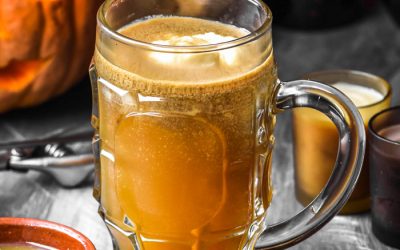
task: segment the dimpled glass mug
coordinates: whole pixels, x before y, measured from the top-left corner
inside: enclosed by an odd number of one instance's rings
[[[363,122],[355,106],[339,91],[329,86],[311,81],[279,82],[272,51],[270,10],[261,1],[253,0],[209,1],[143,0],[114,0],[104,2],[98,13],[98,26],[95,55],[90,70],[93,92],[93,112],[92,123],[96,131],[94,139],[94,151],[97,161],[97,170],[94,196],[101,203],[99,211],[112,235],[116,249],[174,249],[245,249],[262,248],[267,249],[287,247],[305,239],[329,221],[342,207],[351,193],[360,172],[365,146],[365,135]],[[323,112],[336,124],[341,139],[336,167],[324,190],[308,207],[290,219],[276,225],[266,225],[267,210],[271,201],[271,153],[274,141],[273,133],[276,113],[298,107],[310,107]]]

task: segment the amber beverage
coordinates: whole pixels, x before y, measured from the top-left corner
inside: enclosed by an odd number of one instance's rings
[[[338,151],[338,134],[335,125],[327,118],[317,111],[305,108],[295,109],[293,113],[293,128],[295,159],[296,197],[302,204],[306,205],[320,193],[324,185],[331,175]],[[367,127],[368,122],[373,115],[390,106],[391,96],[391,89],[389,84],[383,79],[373,75],[356,71],[339,70],[335,71],[327,71],[312,73],[306,76],[306,78],[323,82],[331,85],[339,89],[351,99],[357,107],[363,118],[364,126]],[[366,155],[364,162],[362,171],[355,188],[349,200],[340,213],[347,214],[361,212],[368,210],[370,206],[369,173],[368,157]]]
[[[356,109],[343,95],[332,88],[313,81],[280,82],[277,78],[277,71],[272,51],[271,24],[271,12],[261,1],[248,0],[216,1],[209,4],[199,0],[171,1],[108,0],[99,10],[96,47],[90,71],[93,93],[93,109],[92,124],[96,131],[93,144],[97,168],[94,196],[100,203],[99,212],[111,232],[115,249],[162,250],[236,250],[253,249],[262,234],[269,240],[258,243],[260,247],[287,247],[305,238],[335,215],[348,196],[360,171],[365,139],[361,118]],[[266,225],[267,210],[271,201],[271,153],[274,141],[275,114],[297,106],[297,98],[307,100],[312,93],[327,101],[318,105],[311,103],[311,107],[326,107],[326,112],[339,107],[342,113],[334,119],[340,128],[340,136],[344,138],[342,156],[345,160],[338,162],[337,181],[327,185],[327,191],[318,203],[321,209],[310,214],[308,210],[296,215],[278,227]],[[338,94],[333,98],[325,98],[332,91]]]
[[[10,244],[1,244],[0,242],[0,249],[3,250],[45,250],[50,248],[45,247],[41,247],[36,245],[32,245],[28,243],[24,243]]]
[[[120,48],[110,46],[109,51],[96,50],[94,59],[98,75],[102,78],[99,82],[100,135],[102,139],[101,162],[102,180],[102,202],[110,217],[116,223],[125,221],[136,234],[145,249],[210,249],[237,248],[253,220],[260,221],[269,204],[271,191],[269,182],[270,148],[268,144],[272,137],[273,116],[259,113],[272,101],[269,97],[276,86],[275,65],[271,54],[260,45],[267,36],[257,42],[222,53],[214,52],[202,55],[179,55],[150,52],[137,53],[128,58],[112,56],[125,54]],[[222,40],[242,36],[245,31],[233,26],[199,19],[179,17],[158,17],[126,26],[118,31],[127,37],[154,43],[185,43],[190,46],[208,43],[207,39]],[[271,120],[261,143],[257,143],[255,136],[262,125],[262,119]],[[254,178],[263,180],[263,190],[251,184]],[[119,64],[129,66],[129,71],[117,66]],[[254,114],[258,112],[261,116],[257,119]]]

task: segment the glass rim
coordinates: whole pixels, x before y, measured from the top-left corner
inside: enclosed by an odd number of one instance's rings
[[[396,106],[385,109],[377,113],[369,120],[368,125],[368,130],[373,137],[377,138],[377,139],[385,142],[396,146],[400,146],[400,142],[392,140],[380,135],[374,128],[373,125],[374,120],[378,118],[381,115],[385,113],[395,111],[400,112],[400,105],[398,106]]]
[[[260,27],[246,35],[233,40],[228,41],[220,43],[192,46],[181,46],[163,45],[155,44],[138,40],[133,39],[123,35],[114,30],[109,26],[105,17],[105,11],[106,1],[101,5],[97,13],[97,23],[101,30],[117,41],[124,44],[135,47],[139,47],[153,51],[171,53],[197,53],[217,51],[231,48],[246,44],[252,41],[256,40],[270,30],[272,21],[272,12],[266,4],[260,0],[246,0],[249,2],[262,8],[262,9],[266,15],[266,20],[262,23]]]
[[[303,78],[312,76],[313,75],[337,74],[346,73],[355,75],[359,75],[367,78],[374,79],[374,81],[380,82],[384,85],[387,90],[387,92],[383,97],[381,100],[371,103],[367,105],[357,106],[356,105],[357,109],[364,109],[377,105],[386,101],[387,101],[387,99],[391,97],[392,91],[392,87],[390,83],[388,81],[381,77],[377,75],[370,73],[362,71],[349,69],[335,69],[331,70],[327,70],[317,71],[306,74],[305,74]],[[356,83],[350,83],[353,84],[358,84]],[[324,83],[327,84],[329,83]]]

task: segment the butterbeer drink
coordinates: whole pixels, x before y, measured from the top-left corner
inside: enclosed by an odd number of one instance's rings
[[[282,82],[278,80],[272,49],[271,27],[272,15],[268,7],[258,0],[205,1],[201,0],[161,0],[153,1],[131,0],[106,0],[99,10],[95,53],[89,71],[92,85],[93,101],[92,123],[95,130],[93,145],[96,167],[96,174],[93,195],[100,204],[99,211],[113,238],[114,249],[131,250],[250,250],[255,248],[257,240],[260,248],[287,247],[306,238],[337,213],[360,172],[365,141],[362,119],[355,106],[348,102],[345,96],[332,87],[313,81]],[[294,215],[282,224],[266,226],[267,210],[271,201],[271,155],[274,142],[275,114],[303,105],[308,102],[312,108],[321,110],[327,115],[343,106],[335,122],[341,130],[340,158],[333,183],[329,183],[324,199],[318,205],[322,208]],[[323,103],[314,103],[315,97],[331,98]]]
[[[293,116],[293,129],[294,137],[296,192],[297,199],[303,204],[306,205],[318,195],[331,175],[338,151],[338,135],[337,130],[334,125],[328,118],[317,111],[306,108],[294,109]],[[357,107],[363,117],[365,128],[372,116],[390,105],[390,86],[382,79],[365,73],[344,71],[328,71],[309,75],[311,79],[329,83],[334,87],[345,93]],[[368,155],[364,159],[363,169],[357,184],[348,202],[341,212],[344,213],[352,213],[365,211],[369,209],[370,203],[369,178]],[[349,79],[354,82],[344,82]]]
[[[109,220],[119,228],[135,234],[140,245],[146,250],[151,249],[241,249],[246,243],[250,227],[262,222],[263,217],[271,199],[270,168],[273,126],[275,117],[266,113],[266,109],[273,101],[271,97],[277,81],[276,70],[270,47],[265,47],[267,36],[259,41],[251,42],[244,46],[204,53],[165,53],[161,51],[136,50],[112,44],[105,48],[96,48],[94,59],[99,79],[98,83],[101,150],[101,202]],[[174,46],[196,46],[227,42],[249,34],[248,30],[217,22],[185,17],[154,17],[124,26],[119,31],[120,35],[151,44]]]

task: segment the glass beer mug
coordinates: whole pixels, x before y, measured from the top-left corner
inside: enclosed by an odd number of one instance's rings
[[[93,114],[92,123],[96,131],[94,139],[94,151],[97,161],[97,176],[93,194],[101,204],[99,211],[112,235],[115,249],[175,249],[242,249],[287,247],[305,239],[329,221],[342,207],[351,193],[360,172],[365,146],[365,135],[363,122],[356,108],[341,92],[329,86],[316,82],[303,80],[288,82],[279,82],[272,51],[271,28],[272,15],[268,7],[258,0],[217,0],[209,1],[191,0],[109,0],[99,9],[96,48],[90,71],[93,90]],[[311,204],[295,216],[277,225],[266,225],[267,210],[272,199],[271,174],[271,154],[274,142],[273,132],[277,113],[297,107],[308,107],[321,111],[336,124],[340,138],[340,147],[335,169],[325,188]]]

